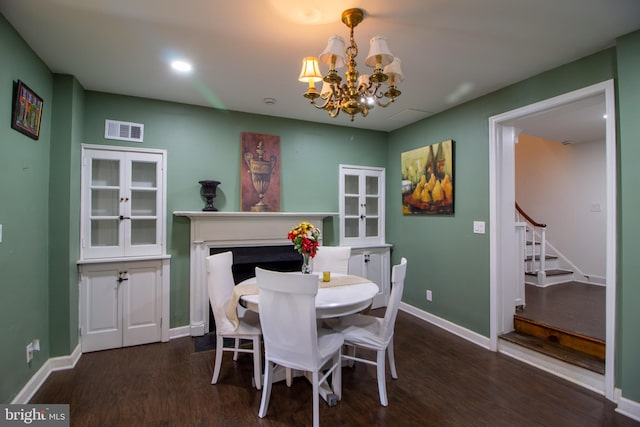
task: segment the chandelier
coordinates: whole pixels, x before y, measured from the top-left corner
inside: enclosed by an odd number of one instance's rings
[[[342,21],[350,30],[350,45],[345,49],[344,39],[337,35],[331,36],[325,49],[318,57],[305,57],[298,80],[309,85],[304,95],[315,108],[325,110],[332,117],[338,116],[341,110],[350,116],[350,120],[354,121],[354,116],[359,113],[365,117],[374,106],[387,107],[401,94],[396,85],[404,80],[400,65],[400,60],[391,53],[383,36],[374,36],[370,41],[370,50],[364,64],[374,69],[371,75],[359,74],[355,59],[358,54],[358,47],[354,40],[354,29],[363,19],[363,10],[356,8],[345,10],[342,14]],[[318,60],[329,67],[328,73],[324,76],[320,73]],[[344,74],[346,82],[343,82],[336,69],[347,65],[347,69]],[[324,82],[319,94],[315,87],[315,82]]]

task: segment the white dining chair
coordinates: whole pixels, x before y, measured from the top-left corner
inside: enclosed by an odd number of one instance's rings
[[[265,417],[268,409],[274,373],[274,365],[291,369],[310,372],[312,377],[313,426],[319,426],[319,398],[320,388],[323,383],[329,385],[328,379],[331,375],[331,389],[338,401],[341,397],[341,350],[343,343],[342,335],[333,331],[318,328],[315,307],[315,298],[318,288],[318,276],[296,273],[282,273],[256,268],[256,276],[258,288],[259,314],[262,327],[265,351],[265,373],[259,417]],[[330,362],[330,366],[326,369],[326,365]]]
[[[380,401],[383,406],[388,406],[388,402],[386,390],[385,365],[385,351],[388,355],[392,379],[397,379],[393,343],[394,326],[403,291],[406,272],[407,260],[403,257],[398,265],[393,266],[391,282],[392,287],[389,302],[385,312],[384,318],[361,314],[356,314],[329,321],[329,325],[335,330],[343,333],[346,347],[351,351],[349,355],[346,351],[342,356],[343,360],[360,362],[376,366],[378,387]],[[376,360],[367,359],[355,356],[357,347],[376,351]]]
[[[316,255],[313,259],[312,267],[314,272],[320,273],[325,271],[337,273],[348,274],[348,266],[351,253],[351,247],[345,246],[319,246]]]
[[[258,315],[250,311],[239,312],[239,324],[237,328],[227,317],[225,313],[226,308],[232,296],[234,285],[232,269],[233,261],[233,254],[229,251],[206,257],[209,296],[216,327],[216,345],[214,371],[211,383],[216,384],[218,380],[224,351],[234,351],[233,360],[237,360],[238,353],[252,353],[253,357],[255,387],[261,390],[261,338],[262,334]],[[249,349],[240,348],[240,339],[251,340],[253,346]],[[233,338],[235,347],[224,347],[224,338]]]

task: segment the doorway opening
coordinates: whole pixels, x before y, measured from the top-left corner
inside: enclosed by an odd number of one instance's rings
[[[490,118],[490,270],[491,292],[491,330],[490,345],[493,350],[504,352],[531,364],[603,394],[613,400],[614,373],[616,274],[615,268],[616,252],[616,150],[615,127],[614,86],[610,80],[501,114]],[[518,294],[522,271],[522,260],[518,259],[518,234],[515,217],[515,145],[522,125],[549,112],[553,112],[571,104],[594,97],[603,99],[606,117],[602,118],[605,123],[605,157],[603,162],[606,178],[605,189],[606,241],[605,281],[606,285],[606,352],[605,373],[603,377],[587,375],[578,369],[574,370],[524,352],[520,352],[502,348],[497,337],[513,330],[513,318],[516,308],[514,302]]]

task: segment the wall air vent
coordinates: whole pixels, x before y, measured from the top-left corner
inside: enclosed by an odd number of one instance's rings
[[[120,140],[134,142],[143,142],[144,126],[143,124],[111,120],[105,120],[105,134],[104,138],[107,139]]]

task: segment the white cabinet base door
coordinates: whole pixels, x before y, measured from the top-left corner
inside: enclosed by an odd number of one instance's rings
[[[378,247],[352,248],[351,255],[349,262],[349,274],[367,278],[379,286],[379,292],[374,298],[372,304],[372,308],[386,307],[390,296],[390,246],[380,246]]]
[[[80,316],[82,351],[87,352],[162,341],[162,260],[151,260],[146,261],[103,263],[82,265],[80,269],[81,278],[80,287]]]

